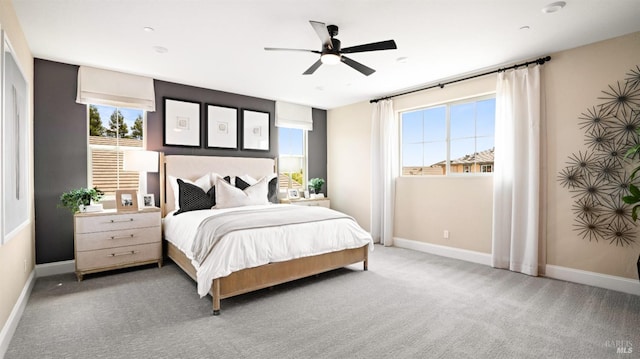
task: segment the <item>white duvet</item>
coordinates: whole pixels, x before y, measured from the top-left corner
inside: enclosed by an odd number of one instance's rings
[[[302,257],[321,254],[339,250],[361,247],[368,244],[373,251],[373,242],[370,234],[362,229],[355,221],[346,218],[334,220],[274,227],[243,230],[229,233],[220,240],[201,264],[195,261],[191,248],[199,225],[206,218],[221,213],[274,206],[290,206],[286,204],[270,205],[251,206],[222,209],[201,210],[182,213],[176,216],[171,211],[163,220],[164,238],[181,250],[191,261],[197,272],[198,293],[202,297],[207,295],[215,278],[224,277],[235,271],[267,264],[271,262],[279,262]]]

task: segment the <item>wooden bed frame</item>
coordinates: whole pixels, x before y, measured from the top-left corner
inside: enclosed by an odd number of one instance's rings
[[[276,262],[235,272],[225,277],[214,279],[210,292],[213,299],[213,315],[220,315],[220,301],[223,299],[284,283],[332,270],[363,261],[364,270],[367,271],[368,253],[368,244],[362,247],[295,259],[283,262]],[[167,241],[168,256],[184,271],[193,279],[196,280],[196,270],[191,264],[189,259],[176,247]]]
[[[210,292],[213,299],[213,315],[220,315],[220,301],[223,299],[299,279],[347,266],[354,263],[363,262],[363,270],[368,270],[368,244],[362,247],[295,259],[282,262],[276,262],[235,272],[225,277],[214,279]],[[224,170],[229,163],[234,163],[234,169],[238,171],[238,162],[244,162],[241,166],[246,168],[233,174],[247,173],[258,178],[274,171],[276,163],[275,159],[258,159],[219,157],[191,156],[165,156],[161,153],[160,188],[160,197],[163,216],[173,209],[172,192],[165,179],[167,175],[176,175],[167,157],[184,159],[188,169],[187,173],[180,172],[180,176],[190,178],[197,178],[199,174],[214,172],[222,174],[231,174]],[[166,240],[167,246],[167,255],[172,260],[193,279],[196,280],[196,271],[191,262],[182,251]],[[264,172],[265,164],[272,163],[271,168]],[[254,160],[260,162],[257,166]]]

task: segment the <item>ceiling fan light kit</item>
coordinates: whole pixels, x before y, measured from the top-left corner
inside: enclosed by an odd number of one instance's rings
[[[341,41],[335,38],[338,34],[339,28],[335,25],[330,25],[326,26],[323,22],[309,21],[322,42],[322,46],[321,51],[301,49],[275,48],[265,47],[264,49],[268,51],[299,51],[320,54],[320,58],[305,71],[302,75],[312,75],[322,64],[333,65],[342,62],[363,74],[368,76],[375,72],[375,70],[345,56],[345,54],[374,51],[398,49],[394,40],[389,40],[355,46],[341,49]]]
[[[341,59],[339,55],[328,53],[329,54],[325,54],[321,55],[321,61],[323,64],[330,65],[334,65],[340,63]]]

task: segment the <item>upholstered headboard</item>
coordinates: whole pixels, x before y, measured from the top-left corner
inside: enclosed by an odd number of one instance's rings
[[[162,160],[160,191],[160,197],[163,216],[175,209],[174,196],[171,186],[169,185],[168,176],[173,176],[179,178],[183,178],[194,180],[208,173],[214,172],[223,176],[240,176],[246,174],[258,179],[268,175],[276,173],[276,160],[272,158],[223,157],[213,156],[171,155],[161,156]]]

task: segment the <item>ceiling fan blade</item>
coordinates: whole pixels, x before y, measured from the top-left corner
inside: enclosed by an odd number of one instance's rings
[[[330,49],[333,49],[333,46],[329,32],[325,24],[321,22],[314,21],[310,21],[310,23],[321,40],[323,45],[324,45]]]
[[[397,49],[396,44],[394,40],[386,40],[388,41],[383,41],[350,47],[344,48],[341,51],[341,53],[353,53],[375,51]]]
[[[341,56],[341,61],[343,62],[354,69],[367,76],[371,75],[376,71],[364,65],[345,56]]]
[[[290,51],[305,52],[309,52],[314,53],[321,54],[321,52],[316,50],[301,49],[285,48],[279,48],[265,47],[264,50],[269,51]]]
[[[305,75],[310,75],[314,73],[322,64],[321,60],[319,59],[310,67],[302,74]]]

